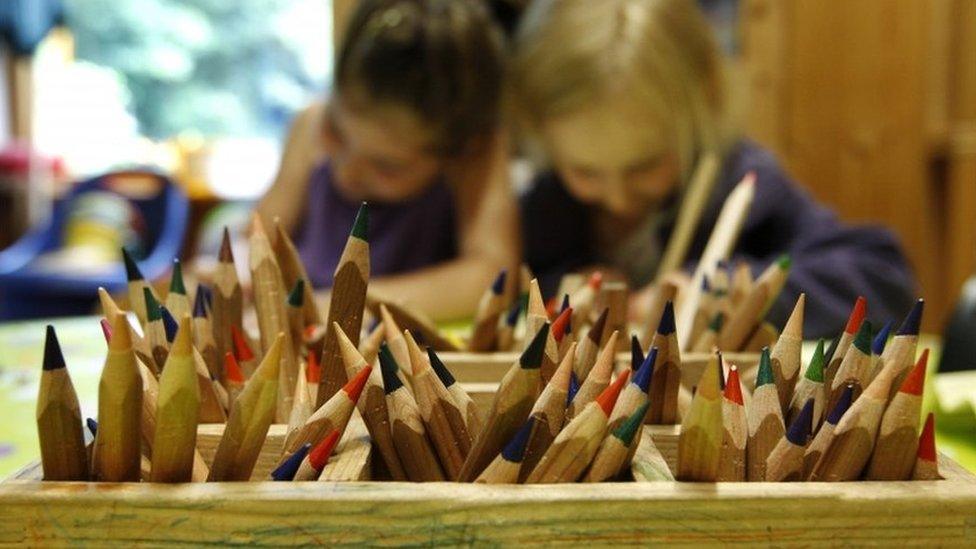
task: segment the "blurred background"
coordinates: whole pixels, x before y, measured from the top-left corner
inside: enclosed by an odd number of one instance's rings
[[[0,3],[0,207],[0,248],[7,247],[54,216],[88,219],[80,233],[98,234],[98,225],[139,215],[103,195],[61,213],[51,205],[89,178],[115,170],[150,166],[166,177],[156,182],[131,174],[112,183],[132,191],[142,184],[175,186],[188,197],[185,219],[137,219],[130,234],[111,239],[143,248],[142,258],[178,234],[174,252],[184,258],[216,249],[220,226],[240,222],[274,177],[284,132],[294,113],[328,88],[335,39],[353,0],[8,0]],[[927,331],[939,331],[976,263],[976,35],[976,0],[866,0],[858,2],[782,2],[771,0],[699,0],[740,74],[747,93],[749,134],[775,152],[799,181],[848,220],[882,223],[893,228],[903,241],[928,301]],[[93,267],[92,254],[80,253],[50,263],[50,271]],[[496,0],[494,9],[510,23],[524,0]],[[0,254],[0,275],[24,263],[26,254]]]

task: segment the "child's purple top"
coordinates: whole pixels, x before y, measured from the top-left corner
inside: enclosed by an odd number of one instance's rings
[[[805,338],[832,337],[842,330],[857,295],[867,297],[869,317],[879,325],[890,319],[900,320],[912,306],[916,289],[913,276],[894,234],[880,227],[847,225],[840,222],[831,210],[818,203],[786,174],[770,154],[752,142],[742,141],[732,148],[724,163],[710,201],[689,252],[689,273],[700,257],[726,197],[747,172],[754,171],[757,176],[755,199],[732,259],[748,261],[756,276],[781,253],[791,254],[792,266],[786,287],[767,317],[779,328],[783,325],[801,291],[807,293],[804,332]],[[521,199],[524,245],[529,265],[541,281],[544,293],[554,291],[562,274],[593,263],[595,256],[591,240],[590,209],[570,196],[554,173],[546,173],[537,178],[533,187]],[[669,223],[658,232],[658,241],[665,243],[674,227]]]
[[[438,180],[417,196],[401,202],[393,203],[369,202],[369,231],[371,276],[391,275],[418,269],[454,258],[457,254],[454,197],[446,182]],[[296,232],[296,245],[314,287],[331,287],[334,272],[345,245],[360,203],[346,199],[336,190],[330,165],[324,163],[313,171],[305,199],[307,203],[301,225]]]

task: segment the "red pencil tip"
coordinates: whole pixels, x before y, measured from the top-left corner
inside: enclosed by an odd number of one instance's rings
[[[860,326],[866,315],[866,300],[863,296],[859,296],[849,317],[848,323],[845,328],[845,332],[852,335],[856,334]]]
[[[237,383],[244,383],[245,379],[241,370],[237,362],[232,353],[228,351],[225,355],[224,360],[224,371],[226,379],[229,381]]]
[[[603,275],[602,271],[595,271],[590,277],[588,281],[589,286],[595,291],[599,291],[602,284],[603,279]]]
[[[936,448],[934,430],[934,414],[930,412],[927,417],[921,434],[919,438],[919,443],[917,457],[925,461],[935,462],[937,458],[936,455]]]
[[[307,455],[311,466],[317,471],[321,472],[332,453],[340,437],[339,429],[335,429],[327,436]]]
[[[254,355],[245,338],[236,325],[231,325],[231,329],[236,358],[242,361],[249,361],[254,359]]]
[[[316,352],[309,352],[306,369],[306,379],[309,384],[316,384],[320,383],[321,377],[321,368],[318,356]]]
[[[560,303],[560,301],[554,295],[545,305],[546,311],[549,318],[551,318],[556,314],[556,310]]]
[[[726,382],[724,393],[724,397],[728,400],[738,405],[744,405],[738,371],[736,365],[729,366],[730,367]]]
[[[899,390],[900,392],[919,396],[923,393],[928,359],[929,353],[929,349],[925,349],[922,353],[915,365],[905,378]]]
[[[316,333],[318,326],[314,324],[308,324],[303,331],[303,336],[305,340],[312,340]]]
[[[100,323],[106,343],[110,342],[112,335],[112,328],[110,323],[107,319],[103,318],[100,321]]]
[[[603,411],[606,416],[609,416],[613,409],[619,395],[623,387],[629,378],[630,370],[625,370],[622,374],[597,397],[595,401]]]
[[[571,306],[563,311],[552,324],[552,333],[557,343],[561,342],[566,332],[567,327],[571,319],[573,310]]]
[[[361,370],[343,387],[343,391],[347,393],[349,397],[354,403],[357,402],[369,376],[372,369],[372,365],[367,365]]]

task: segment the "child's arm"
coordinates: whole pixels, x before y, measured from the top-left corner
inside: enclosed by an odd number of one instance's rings
[[[459,251],[457,259],[406,274],[370,280],[370,292],[380,296],[403,301],[419,307],[435,321],[457,319],[473,314],[479,298],[501,268],[508,268],[512,274],[517,267],[519,254],[517,210],[509,179],[508,137],[499,135],[494,139],[486,152],[453,168],[449,175],[455,184],[458,209]]]
[[[265,224],[269,226],[276,215],[286,230],[292,232],[300,220],[304,204],[303,200],[308,185],[310,169],[322,154],[321,123],[324,112],[324,103],[315,103],[298,114],[292,124],[286,140],[278,172],[273,184],[257,205],[256,210],[261,216]]]

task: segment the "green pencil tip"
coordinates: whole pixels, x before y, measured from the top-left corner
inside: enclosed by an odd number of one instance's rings
[[[296,282],[287,299],[287,303],[292,307],[299,307],[303,305],[304,289],[304,279],[299,278]]]
[[[776,262],[780,269],[785,271],[789,269],[792,262],[791,257],[787,254],[783,254],[777,258]]]
[[[151,322],[153,321],[162,320],[162,315],[160,305],[148,287],[144,287],[143,290],[146,307],[147,321]]]
[[[519,362],[523,369],[535,369],[541,367],[541,364],[550,327],[548,321],[537,333],[529,345],[520,357]]]
[[[861,325],[854,339],[854,345],[858,350],[867,355],[871,355],[871,351],[872,337],[871,332],[872,328],[871,324],[868,320],[864,320]]]
[[[824,340],[820,339],[815,350],[814,354],[804,375],[809,380],[815,382],[824,383],[823,368],[825,363]]]
[[[724,313],[720,311],[721,312],[716,313],[712,320],[709,324],[708,329],[713,332],[719,332],[723,326],[725,318]]]
[[[184,295],[187,294],[183,280],[181,263],[178,259],[174,259],[173,265],[173,269],[169,291]]]
[[[369,222],[368,203],[363,201],[356,215],[350,235],[351,236],[368,242],[368,226]]]
[[[774,383],[774,376],[770,356],[770,351],[768,347],[763,347],[760,358],[758,371],[755,385],[757,388],[763,385]]]
[[[625,446],[629,447],[643,423],[650,402],[646,402],[641,406],[621,424],[613,431],[612,435],[619,439]]]

